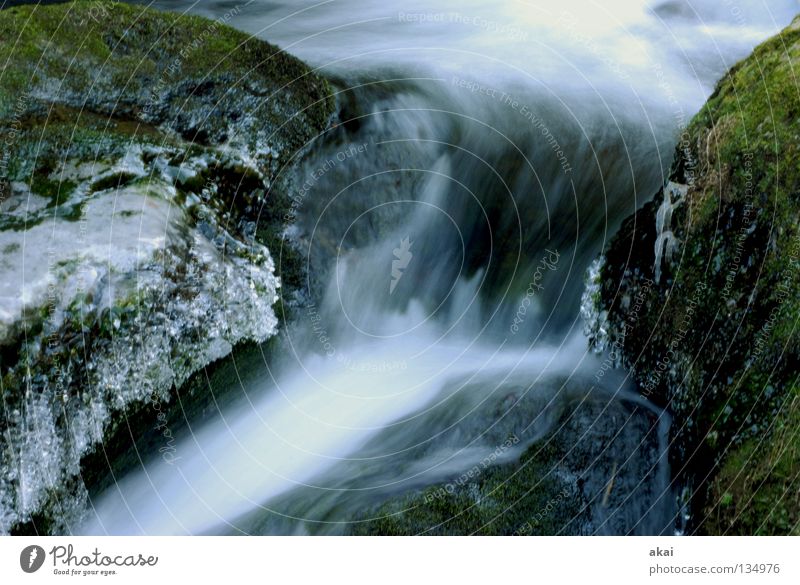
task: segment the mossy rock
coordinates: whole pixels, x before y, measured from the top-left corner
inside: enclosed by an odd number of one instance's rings
[[[59,208],[69,198],[72,185],[45,179],[68,158],[103,161],[120,157],[133,143],[177,148],[177,164],[201,153],[204,148],[224,147],[247,155],[267,178],[257,191],[247,173],[235,168],[211,168],[186,187],[200,190],[205,182],[226,183],[226,197],[219,196],[218,207],[229,209],[236,216],[245,211],[256,221],[259,239],[273,249],[281,245],[280,233],[290,202],[288,169],[327,126],[335,106],[330,84],[299,60],[268,43],[224,25],[236,8],[217,20],[183,14],[167,13],[114,1],[74,1],[51,6],[25,5],[0,10],[0,38],[10,40],[0,45],[0,113],[0,133],[6,146],[0,151],[0,193],[4,201],[11,192],[11,181],[29,183],[33,192],[42,191],[58,214],[79,219],[73,207]],[[291,284],[300,284],[299,262],[287,248],[278,271]],[[26,224],[4,216],[0,228],[22,229]]]
[[[9,65],[0,73],[0,119],[36,114],[47,115],[51,103],[66,104],[120,119],[139,120],[170,127],[187,138],[201,143],[225,141],[228,123],[252,116],[261,124],[266,123],[270,143],[284,142],[279,150],[292,153],[325,126],[334,106],[327,82],[309,70],[302,62],[268,43],[206,18],[163,12],[112,1],[79,1],[45,7],[30,5],[10,8],[0,12],[0,36],[10,41],[0,45],[0,61]]]
[[[225,26],[223,21],[163,12],[119,2],[80,1],[47,6],[29,5],[0,9],[0,194],[4,208],[0,223],[4,267],[15,268],[24,252],[52,257],[53,299],[7,295],[0,326],[0,431],[8,440],[0,458],[0,532],[66,532],[85,510],[87,489],[101,484],[109,470],[107,460],[95,451],[107,439],[114,454],[125,453],[122,429],[131,420],[141,429],[152,428],[153,408],[147,408],[148,392],[166,402],[183,385],[196,390],[203,375],[190,376],[240,343],[259,343],[274,333],[272,308],[279,285],[266,244],[277,250],[289,188],[288,169],[326,128],[335,106],[328,82],[299,61],[270,44]],[[111,257],[125,249],[125,227],[134,224],[139,230],[159,224],[165,245],[149,249],[135,262],[111,266]],[[97,245],[73,246],[113,224],[118,243],[107,241],[108,257],[96,262]],[[37,401],[41,433],[29,434],[32,399]],[[156,288],[141,295],[134,291],[145,278]],[[93,276],[76,288],[72,286],[81,270]],[[36,441],[48,444],[33,457],[22,449],[36,449]],[[33,470],[18,465],[18,459],[37,461]],[[127,368],[123,385],[112,381]],[[235,315],[225,312],[232,304],[239,307]],[[226,326],[213,325],[224,316]]]
[[[779,414],[772,422],[769,432],[749,439],[743,444],[733,449],[725,458],[724,463],[711,486],[707,503],[702,512],[702,525],[705,532],[713,534],[738,535],[787,535],[800,536],[800,387],[795,386],[790,392]]]
[[[489,468],[474,480],[467,475],[456,479],[455,483],[439,484],[420,492],[389,501],[367,515],[353,525],[353,535],[551,535],[561,532],[572,534],[579,533],[585,521],[579,489],[558,479],[554,473],[554,465],[563,455],[549,445],[545,447],[531,447],[518,461]]]
[[[750,445],[772,443],[777,425],[773,424],[790,402],[800,362],[797,328],[800,315],[800,88],[795,73],[800,56],[800,18],[786,29],[757,48],[752,55],[732,68],[681,137],[667,186],[624,223],[606,251],[595,314],[606,320],[607,335],[594,340],[600,345],[615,343],[623,348],[624,364],[631,368],[644,394],[674,411],[672,463],[675,474],[694,491],[692,531],[727,531],[720,522],[707,522],[703,509],[721,497],[713,478],[743,462]],[[739,518],[754,514],[760,498],[737,491]],[[786,533],[789,524],[772,524],[778,516],[767,514],[760,532]],[[664,255],[656,268],[656,244],[676,245],[671,260]],[[644,301],[634,317],[630,312],[631,299],[641,295]],[[659,240],[656,231],[659,221],[672,215]],[[781,440],[798,440],[798,435],[790,433]],[[796,416],[787,418],[785,425],[797,424]],[[798,473],[797,459],[789,457],[790,462]],[[751,473],[771,476],[764,468]],[[789,518],[797,518],[796,506]]]

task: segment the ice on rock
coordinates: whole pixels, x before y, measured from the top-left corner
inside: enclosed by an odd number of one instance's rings
[[[142,156],[143,150],[141,145],[137,144],[134,144],[129,147],[125,155],[114,167],[114,172],[119,173],[125,173],[140,177],[145,175],[146,173],[145,167]]]
[[[605,262],[605,256],[600,256],[592,262],[587,270],[584,289],[581,299],[581,315],[584,322],[584,333],[589,340],[590,345],[598,354],[603,352],[608,342],[607,323],[607,311],[599,311],[599,298],[602,288],[601,272]]]
[[[58,172],[61,181],[69,180],[76,185],[71,200],[81,205],[79,221],[52,216],[24,230],[0,229],[0,342],[18,339],[21,323],[32,318],[41,318],[41,333],[20,342],[20,364],[3,382],[4,397],[13,396],[17,402],[4,404],[6,425],[0,451],[0,535],[49,505],[58,509],[63,531],[85,511],[86,494],[80,479],[80,460],[101,440],[114,413],[156,398],[163,401],[195,371],[229,353],[235,344],[246,339],[261,342],[276,334],[278,323],[273,307],[280,285],[269,250],[250,238],[224,229],[215,211],[195,195],[178,197],[173,174],[165,162],[176,155],[161,149],[143,162],[143,148],[131,147],[121,159],[92,165],[106,176],[124,173],[143,178],[126,185],[92,193],[88,186],[99,177],[81,162],[66,162]],[[198,174],[216,161],[207,154],[186,161],[182,168]],[[223,157],[232,161],[237,154],[227,151]]]
[[[663,190],[663,200],[656,214],[656,233],[654,271],[656,283],[660,282],[662,259],[670,265],[674,253],[677,248],[678,242],[671,229],[672,212],[681,204],[687,191],[687,186],[668,181]]]

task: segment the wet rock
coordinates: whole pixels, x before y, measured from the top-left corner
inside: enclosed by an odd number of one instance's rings
[[[625,222],[611,243],[584,299],[592,345],[599,350],[613,344],[622,349],[622,362],[633,371],[642,394],[668,407],[674,414],[672,464],[679,482],[696,495],[690,503],[689,531],[719,533],[783,533],[796,531],[800,514],[796,477],[800,469],[796,409],[800,355],[796,326],[800,308],[800,148],[797,141],[800,103],[792,67],[800,54],[800,19],[731,69],[682,136],[666,187]],[[766,445],[782,447],[773,453],[772,469],[751,458]],[[644,298],[635,316],[625,299]],[[781,503],[777,514],[765,509],[769,501]],[[730,505],[735,492],[738,505]]]
[[[523,416],[509,436],[519,441],[524,450],[513,457],[491,459],[491,452],[473,467],[460,470],[441,482],[401,497],[392,498],[360,516],[351,528],[354,534],[450,534],[527,535],[658,534],[672,531],[672,496],[667,484],[666,462],[660,455],[665,447],[659,443],[658,414],[637,404],[597,392],[577,398],[555,418],[549,431],[531,441],[522,430],[530,427],[531,416]],[[499,448],[510,445],[508,438]]]
[[[228,354],[236,343],[262,342],[275,334],[278,322],[273,306],[281,283],[263,235],[281,232],[282,225],[262,221],[262,209],[279,205],[288,186],[276,173],[325,126],[333,110],[328,84],[295,59],[264,42],[207,19],[162,13],[121,3],[74,2],[49,7],[23,6],[0,11],[0,36],[19,40],[0,46],[0,59],[9,64],[0,74],[0,182],[3,214],[0,218],[0,360],[3,402],[0,406],[0,532],[65,532],[85,511],[86,496],[81,463],[120,423],[154,401],[165,402],[194,372]]]

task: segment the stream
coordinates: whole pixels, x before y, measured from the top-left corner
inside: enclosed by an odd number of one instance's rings
[[[580,309],[588,265],[600,254],[623,219],[652,196],[663,183],[682,132],[727,69],[791,20],[798,3],[789,0],[597,1],[414,0],[375,2],[363,0],[195,2],[155,1],[155,7],[219,18],[238,6],[229,24],[265,39],[308,62],[332,80],[340,109],[336,127],[317,137],[292,173],[295,218],[286,224],[284,244],[300,251],[308,276],[305,293],[278,301],[299,306],[268,362],[242,364],[252,370],[236,401],[179,434],[173,459],[144,453],[145,464],[95,498],[82,534],[346,534],[350,521],[386,500],[455,478],[494,453],[493,463],[510,462],[555,433],[575,433],[565,439],[592,451],[596,434],[614,434],[614,471],[594,464],[582,478],[600,492],[613,489],[624,494],[613,507],[594,499],[592,534],[672,534],[679,530],[680,512],[668,462],[670,414],[641,398],[624,371],[604,368],[605,356],[588,352]],[[565,413],[581,423],[562,426]],[[271,250],[277,264],[284,250]]]

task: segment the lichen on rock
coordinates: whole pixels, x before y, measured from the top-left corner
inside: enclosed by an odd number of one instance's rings
[[[327,82],[275,47],[208,19],[163,13],[115,2],[74,2],[49,7],[29,6],[0,10],[0,37],[16,41],[0,43],[0,145],[0,357],[2,396],[0,407],[0,531],[67,532],[84,511],[86,492],[81,479],[81,461],[121,419],[153,400],[165,401],[195,371],[227,354],[241,341],[262,342],[275,334],[279,322],[273,308],[281,282],[265,242],[283,227],[268,223],[286,197],[281,171],[328,122],[333,106]]]

